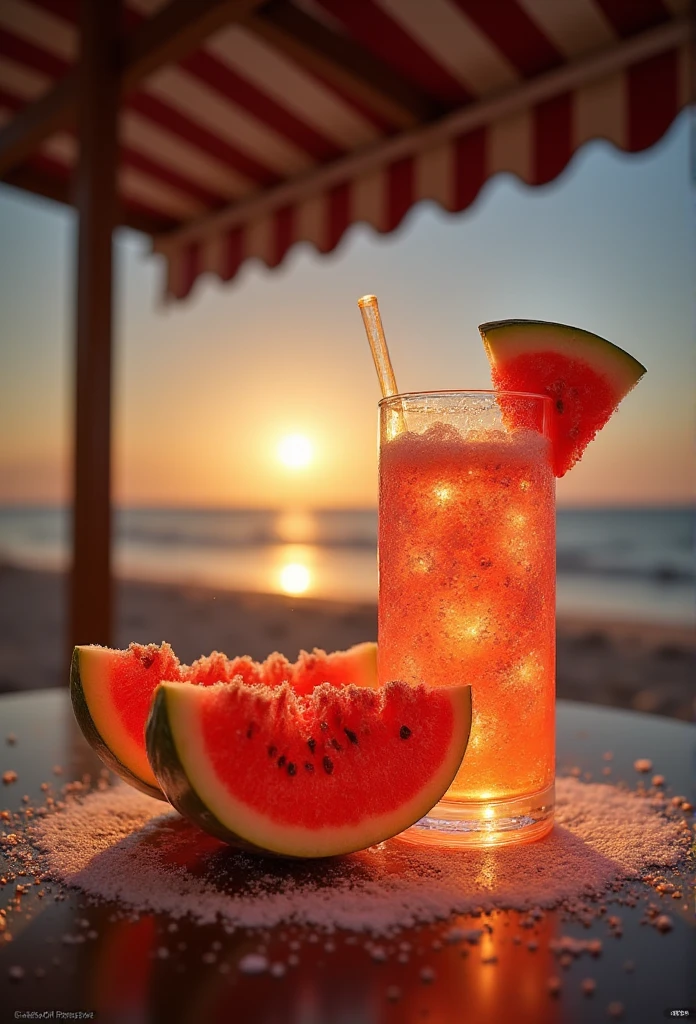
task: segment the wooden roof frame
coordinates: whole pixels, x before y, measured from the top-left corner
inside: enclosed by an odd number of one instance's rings
[[[245,19],[263,0],[174,0],[158,14],[145,22],[122,44],[119,32],[111,44],[113,51],[109,63],[118,83],[119,96],[136,88],[141,81],[159,67],[182,58],[221,26]],[[0,131],[0,181],[70,204],[74,202],[73,189],[22,165],[24,161],[53,133],[76,125],[81,75],[77,65],[44,96],[27,106]],[[118,222],[153,235],[172,225],[167,222],[122,209],[118,215]],[[86,1],[83,0],[80,28],[83,39]],[[111,0],[106,0],[103,17],[107,16]]]
[[[399,127],[409,128],[437,116],[438,109],[431,101],[396,74],[387,70],[366,51],[351,41],[339,36],[281,0],[173,0],[161,12],[138,27],[122,46],[116,39],[116,58],[121,96],[133,90],[158,67],[179,60],[194,49],[219,28],[235,23],[242,24],[281,51],[303,62],[373,107],[378,112]],[[12,175],[20,177],[17,185],[49,195],[40,179],[18,173],[18,169],[32,152],[53,133],[75,124],[78,99],[79,71],[77,67],[57,83],[49,93],[29,105],[0,130],[0,179],[12,183]]]
[[[159,67],[180,60],[221,27],[238,22],[286,54],[301,61],[402,129],[412,128],[439,115],[432,101],[357,45],[280,0],[174,0],[123,39],[121,0],[81,0],[79,26],[81,49],[78,62],[47,94],[23,108],[0,132],[0,182],[77,207],[78,225],[75,367],[75,413],[73,429],[73,515],[68,654],[77,643],[112,643],[111,476],[112,231],[120,223],[155,236],[173,227],[169,221],[126,209],[120,202],[117,188],[118,118],[121,99]],[[75,127],[80,141],[78,161],[72,182],[61,182],[25,163],[51,134]]]

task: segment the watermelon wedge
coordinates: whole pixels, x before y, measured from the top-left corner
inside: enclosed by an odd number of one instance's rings
[[[553,400],[554,422],[552,433],[555,475],[561,478],[580,459],[586,447],[608,420],[620,402],[646,372],[645,367],[624,350],[595,334],[559,323],[522,320],[506,320],[481,324],[479,329],[491,366],[493,385],[497,392],[525,392],[550,396]],[[514,405],[501,404],[511,426],[527,426],[527,423],[516,423]]]
[[[317,683],[328,682],[337,685],[349,683],[369,687],[377,686],[376,643],[362,643],[350,649],[329,654],[321,650],[301,653],[296,663],[290,663],[282,654],[272,653],[262,664],[247,657],[228,658],[219,652],[200,658],[190,666],[182,665],[168,643],[144,645],[132,643],[126,651],[93,646],[76,646],[72,658],[70,688],[74,713],[85,737],[107,766],[130,784],[151,796],[165,799],[148,761],[145,744],[145,725],[156,687],[164,679],[190,683],[205,687],[239,677],[249,683],[264,683],[274,686],[288,682],[302,692],[309,692]]]
[[[396,681],[380,689],[322,684],[306,695],[297,694],[288,683],[275,688],[238,681],[205,688],[164,681],[157,689],[146,728],[147,750],[154,773],[168,799],[183,815],[212,835],[249,851],[307,858],[325,857],[363,849],[403,831],[428,812],[443,796],[457,773],[466,750],[471,724],[471,687],[414,688]]]

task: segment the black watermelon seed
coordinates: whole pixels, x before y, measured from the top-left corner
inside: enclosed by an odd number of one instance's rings
[[[278,759],[277,764],[279,768],[281,768],[285,765],[286,761],[286,759],[285,755],[281,755]]]
[[[324,769],[327,774],[331,774],[333,771],[333,767],[334,767],[333,763],[329,757],[325,756],[323,759],[323,765]]]
[[[310,737],[307,742],[309,749],[313,754],[316,746],[316,741],[312,738]]]
[[[344,726],[344,731],[349,741],[354,744],[358,744],[358,738],[355,732],[348,728]]]
[[[342,746],[337,739],[333,738],[329,741],[329,746],[333,749],[340,751],[344,748]]]
[[[276,756],[277,752],[277,748],[274,746],[269,746],[268,749],[268,753],[269,757],[273,758]]]
[[[253,733],[254,729],[254,723],[250,723],[246,733],[247,738],[252,738]]]
[[[399,734],[401,739],[408,739],[411,735],[411,731],[409,727],[405,725],[401,725],[400,732]]]
[[[296,774],[296,765],[292,762],[288,763],[287,768],[288,775],[293,776]]]
[[[320,724],[320,728],[323,732],[328,731],[328,723],[324,721],[323,720]]]
[[[304,765],[305,769],[310,772],[314,772],[314,766],[311,762],[306,762]]]
[[[154,657],[147,655],[143,655],[141,658],[141,663],[145,669],[149,669],[154,662]]]
[[[556,402],[556,407],[558,411],[561,415],[564,411],[564,404],[562,400],[558,399]]]

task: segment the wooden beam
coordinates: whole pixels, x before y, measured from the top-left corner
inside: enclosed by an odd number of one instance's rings
[[[244,25],[271,45],[302,65],[317,73],[345,90],[400,128],[410,128],[433,119],[441,112],[438,105],[348,37],[340,36],[298,8],[279,0],[274,1],[244,20]]]
[[[8,172],[2,180],[1,184],[10,186],[42,196],[67,205],[74,205],[73,191],[71,183],[64,181],[59,178],[27,166],[19,166]]]
[[[155,16],[142,23],[125,43],[122,86],[125,92],[131,90],[145,77],[161,66],[178,61],[204,42],[207,37],[224,26],[242,20],[257,7],[263,0],[173,0]]]
[[[11,119],[0,132],[0,176],[4,176],[9,169],[22,163],[30,156],[47,137],[65,127],[70,118],[70,113],[73,109],[76,92],[76,73],[71,73],[57,83],[49,93],[27,106]]]
[[[66,205],[74,205],[74,187],[72,183],[61,180],[54,176],[27,166],[21,166],[10,171],[0,183],[51,199]],[[175,221],[126,208],[121,203],[117,213],[117,224],[149,235],[153,235],[174,229],[177,225]]]
[[[120,88],[124,94],[135,89],[144,78],[163,64],[176,61],[202,43],[208,35],[227,24],[241,20],[256,8],[263,0],[172,0],[158,14],[146,20],[127,38],[118,58],[120,71]],[[22,163],[44,140],[57,131],[74,125],[79,91],[79,76],[74,68],[42,98],[30,104],[10,121],[0,132],[0,178],[4,178],[10,169]]]
[[[118,145],[117,129],[120,83],[118,52],[120,32],[120,0],[81,0],[81,53],[78,68],[78,122],[80,150],[75,183],[76,204],[79,212],[77,265],[76,360],[73,483],[73,552],[70,593],[69,647],[79,644],[111,644],[112,635],[111,518],[111,353],[112,316],[112,233],[116,222]]]

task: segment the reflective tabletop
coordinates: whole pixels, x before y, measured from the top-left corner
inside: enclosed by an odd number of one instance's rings
[[[585,927],[558,910],[548,912],[531,929],[522,927],[522,914],[508,910],[455,919],[462,928],[486,928],[478,945],[442,941],[455,920],[413,927],[399,934],[398,941],[411,943],[407,964],[390,955],[383,963],[371,956],[364,937],[338,931],[329,941],[308,927],[276,927],[263,935],[269,959],[281,948],[287,954],[290,932],[297,961],[280,977],[242,972],[239,959],[258,949],[259,936],[252,931],[227,932],[220,924],[201,925],[184,918],[175,923],[162,914],[125,915],[114,903],[93,903],[77,891],[53,889],[43,900],[30,889],[14,907],[16,879],[0,886],[0,905],[7,910],[0,942],[0,1019],[93,1019],[105,1024],[231,1022],[242,1024],[431,1024],[471,1021],[495,1024],[570,1024],[619,1019],[644,1024],[670,1019],[670,1011],[696,1011],[696,930],[693,889],[684,888],[683,899],[671,900],[645,888],[652,900],[663,900],[674,926],[667,935],[641,923],[646,905],[621,906],[622,936],[614,936],[602,917]],[[696,726],[649,715],[558,701],[558,771],[605,782],[606,753],[611,751],[611,782],[637,786],[636,758],[647,758],[666,779],[670,790],[696,803]],[[16,771],[17,781],[0,788],[0,809],[12,811],[42,802],[41,782],[65,782],[88,775],[95,780],[102,766],[76,729],[65,690],[0,697],[0,773]],[[578,958],[561,968],[548,942],[563,935],[602,939],[601,956]],[[592,997],[582,993],[581,982],[590,975],[597,986]],[[560,993],[549,992],[549,978],[561,975]],[[3,821],[0,826],[6,832],[19,826]],[[55,765],[63,767],[60,780],[52,773]],[[531,938],[539,944],[533,952],[527,946]]]

